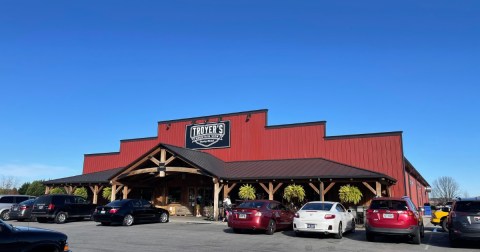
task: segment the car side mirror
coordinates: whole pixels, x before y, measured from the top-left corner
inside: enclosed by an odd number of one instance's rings
[[[446,212],[450,212],[450,208],[446,207],[444,207],[443,206],[442,211]]]
[[[353,211],[350,209],[348,209],[347,212],[350,213]]]

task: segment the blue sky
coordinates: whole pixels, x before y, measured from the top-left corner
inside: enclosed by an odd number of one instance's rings
[[[480,195],[476,174],[480,161],[479,81],[480,73],[480,1],[128,1],[4,1],[0,3],[0,168],[2,176],[14,176],[19,184],[36,179],[50,179],[81,174],[84,154],[118,151],[120,139],[156,136],[156,121],[269,108],[269,125],[327,120],[327,135],[336,135],[396,131],[404,131],[404,154],[431,184],[439,176],[452,176],[470,196]]]

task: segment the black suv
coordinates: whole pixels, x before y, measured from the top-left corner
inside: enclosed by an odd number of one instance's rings
[[[65,223],[69,219],[73,219],[82,220],[85,218],[91,218],[92,214],[96,207],[96,205],[92,204],[85,199],[79,196],[69,195],[55,194],[53,195],[46,195],[38,197],[35,202],[33,206],[32,213],[32,217],[36,218],[38,222],[43,223],[52,220],[59,224]]]
[[[445,211],[449,211],[448,221],[449,239],[452,246],[454,247],[458,246],[460,240],[480,240],[480,197],[473,198],[459,198],[454,201],[451,209],[445,208],[441,210]]]

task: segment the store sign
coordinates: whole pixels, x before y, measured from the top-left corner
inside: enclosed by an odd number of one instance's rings
[[[219,122],[214,122],[202,124],[195,124],[186,126],[186,142],[185,147],[191,149],[198,149],[221,148],[230,147],[230,121],[223,121]]]

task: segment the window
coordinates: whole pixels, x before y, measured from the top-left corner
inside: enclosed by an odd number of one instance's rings
[[[336,210],[339,212],[345,212],[345,210],[342,205],[338,204],[337,203]]]
[[[75,203],[80,204],[87,204],[87,202],[84,198],[80,197],[75,197]]]
[[[238,208],[257,208],[257,209],[262,207],[265,203],[263,202],[258,202],[246,201],[248,202],[244,202],[239,205]]]
[[[151,206],[150,202],[147,201],[143,199],[141,201],[142,206],[147,208],[151,207]]]
[[[180,187],[170,187],[172,188],[168,188],[168,204],[175,203],[180,203],[181,201],[182,192],[182,188]]]
[[[17,196],[16,199],[16,203],[19,203],[29,199],[29,197],[23,196]]]
[[[14,203],[14,198],[11,196],[7,196],[0,198],[0,203]]]
[[[308,203],[300,210],[317,210],[330,211],[333,205],[332,203]]]

